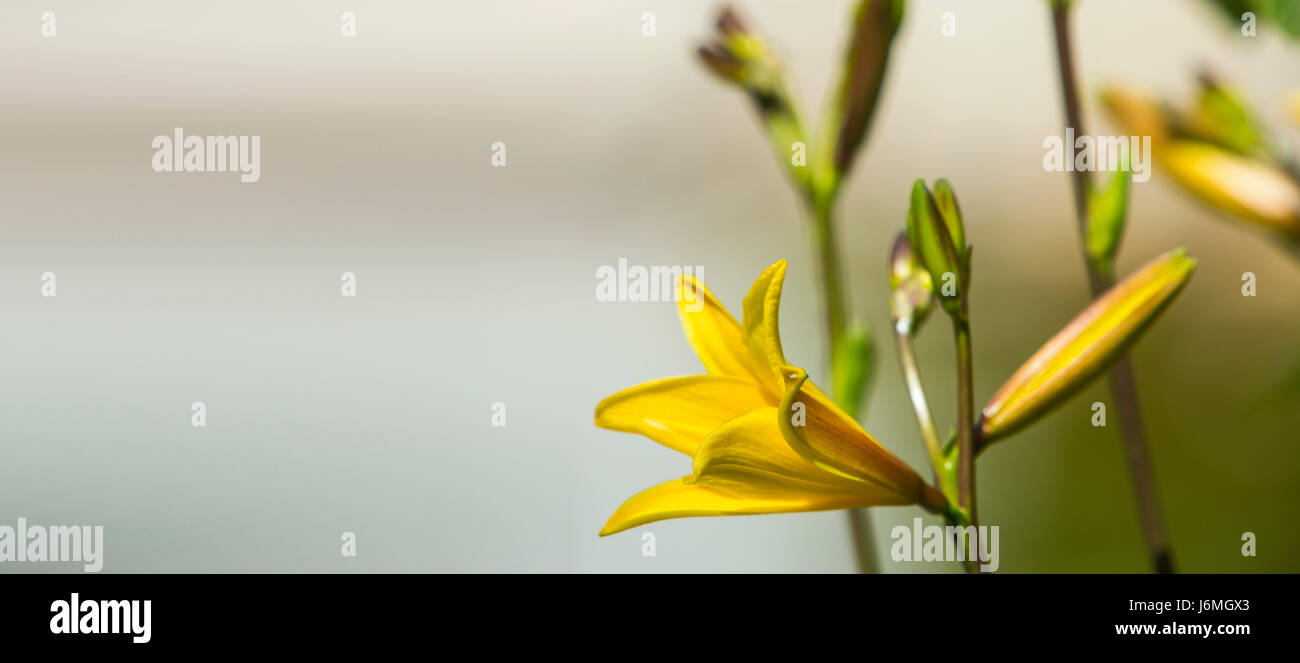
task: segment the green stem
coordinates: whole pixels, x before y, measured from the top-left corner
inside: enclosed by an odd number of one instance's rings
[[[1171,547],[1164,525],[1151,465],[1132,366],[1127,355],[1113,365],[1109,373],[1110,386],[1120,415],[1120,431],[1125,443],[1126,457],[1135,491],[1142,528],[1154,569],[1159,573],[1174,573]],[[1052,0],[1053,22],[1067,126],[1073,128],[1076,135],[1084,135],[1072,55],[1069,7],[1069,0]],[[1092,259],[1086,245],[1089,205],[1090,180],[1086,172],[1075,171],[1073,181],[1077,223],[1092,296],[1096,297],[1114,285],[1115,277],[1111,268],[1104,267]]]
[[[958,506],[966,515],[970,524],[978,529],[974,464],[973,372],[972,354],[969,321],[963,304],[961,318],[953,318],[958,378],[958,487]],[[966,560],[966,570],[970,573],[979,573],[979,560]],[[976,535],[976,546],[971,549],[978,549],[978,535]]]
[[[759,62],[765,85],[754,85],[728,71],[722,73],[746,89],[760,114],[771,149],[784,170],[789,174],[806,207],[810,221],[819,273],[831,371],[832,395],[838,406],[857,420],[862,388],[843,388],[839,385],[853,384],[850,378],[861,376],[846,369],[836,358],[849,334],[845,289],[832,218],[833,208],[838,191],[840,173],[835,168],[834,160],[818,155],[828,146],[818,143],[810,155],[803,124],[779,68],[774,62]],[[848,515],[858,568],[863,573],[875,573],[878,567],[870,522],[865,510],[848,510]],[[717,59],[715,68],[727,69],[735,64],[716,54],[705,59]],[[839,126],[838,122],[826,126],[821,137],[838,134]],[[796,142],[802,145],[803,162],[792,159]],[[854,371],[861,370],[859,366],[851,366]]]
[[[823,297],[823,305],[831,353],[838,347],[847,329],[845,295],[833,220],[833,193],[828,195],[809,194],[813,197],[810,203],[813,214],[815,239]],[[858,403],[836,403],[856,418]],[[836,394],[835,398],[843,398],[842,394]]]
[[[834,352],[845,335],[847,326],[845,296],[833,222],[833,191],[826,195],[808,194],[807,199],[811,213],[818,264],[823,306],[832,367],[832,384],[839,384],[837,362],[833,361]],[[865,509],[851,509],[846,511],[859,573],[877,573],[879,568],[870,515]],[[859,403],[841,393],[831,393],[837,405],[856,421],[860,411]]]

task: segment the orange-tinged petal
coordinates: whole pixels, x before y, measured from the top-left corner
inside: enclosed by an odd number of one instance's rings
[[[692,456],[701,440],[725,422],[752,408],[773,405],[775,399],[752,381],[719,375],[699,375],[663,379],[641,384],[611,395],[596,406],[595,423],[598,427],[643,435],[670,448]]]
[[[894,496],[894,504],[920,502],[933,511],[936,499],[922,478],[904,462],[885,449],[854,421],[817,390],[808,388],[807,375],[803,368],[787,367],[784,372],[786,389],[777,420],[784,438],[794,451],[814,465],[831,473],[873,485],[873,490],[888,492]]]
[[[757,381],[761,375],[750,356],[740,325],[703,284],[692,276],[686,274],[678,282],[678,308],[685,335],[709,373]]]
[[[727,422],[712,433],[701,443],[694,457],[694,483],[738,495],[766,498],[794,498],[810,494],[839,495],[850,501],[875,504],[898,503],[896,496],[880,490],[874,485],[848,479],[829,473],[815,466],[793,451],[783,438],[777,421],[778,411],[776,407],[763,407],[751,410]]]

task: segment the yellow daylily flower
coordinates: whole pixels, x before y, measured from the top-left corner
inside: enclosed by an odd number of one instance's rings
[[[1152,98],[1136,91],[1112,88],[1104,91],[1102,97],[1104,106],[1126,131],[1134,135],[1151,137],[1152,156],[1180,186],[1210,206],[1244,220],[1266,227],[1295,241],[1300,240],[1300,183],[1273,159],[1257,153],[1247,154],[1215,141],[1215,136],[1205,130],[1205,120],[1195,115],[1181,116]]]
[[[668,518],[816,511],[882,505],[918,504],[937,514],[948,510],[946,499],[907,465],[885,449],[809,380],[805,371],[786,363],[779,336],[778,315],[786,263],[781,260],[762,272],[743,301],[743,324],[739,324],[703,285],[688,275],[679,282],[678,308],[686,337],[703,363],[708,374],[655,380],[614,394],[597,405],[594,421],[598,427],[640,434],[692,458],[692,474],[647,489],[623,503],[599,532],[603,536]]]
[[[985,407],[976,428],[979,449],[1024,427],[1082,388],[1119,358],[1163,312],[1191,277],[1197,263],[1182,248],[1157,257],[1099,297],[1024,363],[999,390]]]

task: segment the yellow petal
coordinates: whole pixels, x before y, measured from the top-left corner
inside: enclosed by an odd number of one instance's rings
[[[753,381],[718,375],[701,375],[662,379],[635,386],[610,396],[596,406],[595,423],[598,427],[643,435],[670,448],[692,456],[700,441],[725,422],[754,407],[771,406],[775,400]]]
[[[680,317],[686,337],[710,374],[729,376],[755,381],[765,373],[759,373],[750,357],[740,325],[700,281],[689,275],[684,275],[678,282],[679,293],[677,300]]]
[[[877,484],[843,478],[824,472],[791,451],[779,433],[776,407],[762,407],[750,411],[724,424],[701,443],[694,460],[695,474],[655,486],[629,499],[614,513],[601,531],[603,536],[651,522],[670,518],[800,512],[910,503],[915,501]],[[924,498],[932,510],[938,510],[945,501],[937,491],[926,487]]]
[[[604,536],[656,521],[674,518],[710,516],[767,514],[847,508],[854,505],[838,503],[817,495],[777,498],[744,497],[686,482],[692,478],[688,476],[657,485],[630,498],[611,516],[599,533]]]
[[[981,448],[991,441],[1004,437],[1027,425],[1079,390],[1118,359],[1160,315],[1190,278],[1197,262],[1180,249],[1158,257],[1100,296],[1030,358],[1001,388],[985,408],[977,426]]]
[[[743,303],[743,319],[745,339],[749,354],[762,382],[778,395],[783,393],[782,369],[786,365],[779,335],[779,309],[784,277],[786,270],[786,262],[781,260],[767,268],[753,284]]]
[[[840,496],[844,501],[865,504],[899,503],[893,493],[884,493],[875,486],[833,475],[813,465],[793,451],[782,437],[777,421],[778,409],[770,406],[753,409],[723,424],[701,443],[694,457],[694,483],[737,495],[765,498],[797,498],[811,495]]]
[[[1157,153],[1161,163],[1176,181],[1205,202],[1225,212],[1265,226],[1300,240],[1300,185],[1279,168],[1271,164],[1237,154],[1203,143],[1176,141],[1170,143]]]
[[[844,413],[819,391],[809,388],[806,371],[796,367],[786,367],[784,371],[786,388],[778,420],[783,437],[794,451],[811,463],[828,472],[872,485],[872,491],[883,491],[893,495],[894,504],[921,502],[929,510],[939,506],[922,478],[906,464],[879,444],[849,416]]]

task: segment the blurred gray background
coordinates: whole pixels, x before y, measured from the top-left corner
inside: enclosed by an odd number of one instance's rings
[[[593,428],[593,406],[607,394],[645,380],[700,371],[670,303],[597,303],[595,269],[613,263],[701,265],[710,288],[736,313],[752,278],[775,259],[791,260],[781,325],[787,355],[827,384],[812,261],[797,203],[769,153],[747,101],[706,74],[692,55],[718,7],[705,2],[39,2],[11,1],[0,8],[0,210],[4,231],[0,254],[0,524],[103,524],[106,571],[849,571],[854,567],[842,513],[667,521],[602,540],[597,530],[627,496],[689,472],[689,460],[646,439]],[[1067,174],[1043,172],[1041,141],[1063,127],[1048,11],[1043,1],[911,1],[870,138],[845,189],[840,221],[855,314],[886,331],[884,254],[903,221],[911,180],[947,176],[958,191],[976,253],[973,305],[977,405],[1087,301]],[[1134,353],[1160,489],[1179,564],[1186,571],[1297,571],[1300,545],[1292,504],[1300,488],[1298,400],[1277,388],[1300,355],[1300,265],[1258,234],[1224,221],[1184,196],[1160,173],[1135,187],[1121,273],[1178,244],[1201,260],[1195,279]],[[994,447],[978,465],[982,519],[1001,526],[1002,571],[1143,571],[1147,567],[1116,430],[1090,427],[1090,404],[1109,395],[1097,385],[1036,427]],[[1283,128],[1282,97],[1300,84],[1297,50],[1265,27],[1246,40],[1198,1],[1085,0],[1077,13],[1076,39],[1090,132],[1111,132],[1091,94],[1104,82],[1132,82],[1178,98],[1191,92],[1195,67],[1207,63],[1239,85],[1273,127]],[[748,1],[737,5],[778,47],[809,119],[816,117],[842,51],[851,3]],[[153,173],[151,139],[178,127],[192,134],[262,135],[261,182],[241,185],[237,175]],[[919,469],[925,463],[889,339],[884,337],[866,428]],[[918,346],[943,429],[953,420],[949,330],[932,323]],[[873,511],[880,536],[922,511],[892,507]],[[3,563],[0,572],[72,570],[80,565]],[[358,36],[340,37],[340,12],[356,12]],[[1239,296],[1241,272],[1258,275],[1258,297]],[[340,273],[357,274],[358,297],[339,296]],[[57,38],[40,37],[41,12],[57,13]],[[40,297],[41,273],[57,273],[58,297]],[[191,402],[207,403],[207,428],[190,426]],[[1257,533],[1258,558],[1240,556],[1242,532]],[[343,531],[358,534],[358,557],[339,555]],[[940,36],[941,12],[957,13],[957,37]],[[507,143],[508,167],[492,168],[490,145]],[[656,533],[657,557],[642,557],[640,531]],[[945,565],[887,564],[892,571],[950,571]],[[507,427],[489,425],[494,401],[507,404]],[[641,36],[641,15],[655,12],[657,36]]]

